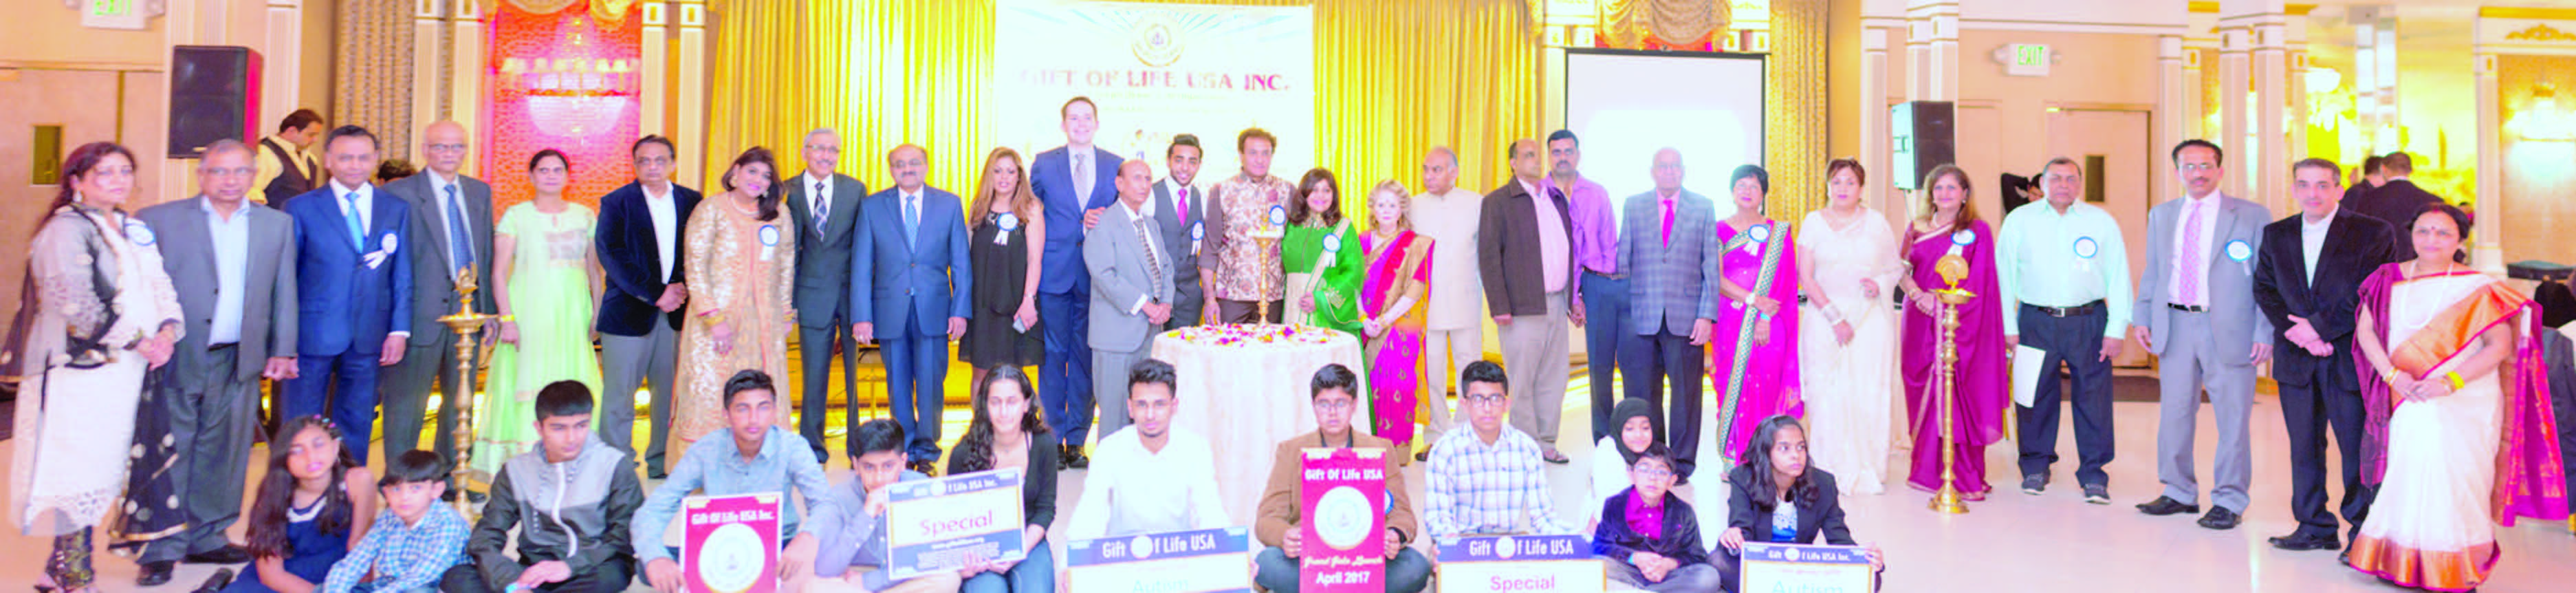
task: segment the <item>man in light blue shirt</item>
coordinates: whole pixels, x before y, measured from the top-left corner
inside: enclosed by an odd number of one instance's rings
[[[2074,160],[2059,156],[2044,166],[2045,201],[2024,206],[2008,214],[1999,233],[1997,262],[2008,346],[2027,345],[2046,352],[2040,363],[2050,377],[2062,362],[2072,369],[2074,418],[2080,462],[2076,475],[2088,503],[2109,504],[2105,466],[2114,459],[2111,407],[2111,363],[2121,354],[2134,303],[2125,242],[2117,222],[2106,210],[2082,202],[2082,169]],[[2049,483],[2049,468],[2056,460],[2056,437],[2062,388],[2056,380],[2042,380],[2031,405],[2017,410],[2023,492],[2039,495]]]
[[[762,371],[744,370],[727,381],[723,390],[728,429],[704,436],[685,452],[679,464],[671,469],[668,479],[650,493],[630,525],[635,555],[644,565],[645,583],[665,592],[681,589],[683,572],[674,550],[664,545],[665,532],[688,496],[702,492],[710,497],[767,492],[783,494],[792,487],[804,500],[807,514],[821,516],[839,513],[820,465],[812,458],[810,445],[794,432],[776,426],[776,392],[772,378]],[[819,539],[814,533],[798,533],[798,511],[792,502],[781,498],[780,536],[792,537],[781,554],[779,570],[782,580],[811,575],[811,566],[818,553]]]
[[[818,593],[845,591],[872,591],[882,593],[952,593],[960,589],[960,573],[934,574],[899,580],[888,577],[891,559],[886,510],[892,484],[930,479],[925,474],[907,469],[906,435],[894,420],[874,419],[852,428],[850,454],[855,477],[832,491],[836,512],[813,514],[812,533],[821,539],[812,582],[790,584],[803,586],[790,589]]]

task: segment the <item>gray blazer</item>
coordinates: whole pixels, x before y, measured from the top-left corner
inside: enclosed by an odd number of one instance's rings
[[[1173,181],[1168,177],[1152,185],[1153,199],[1161,244],[1165,252],[1173,254],[1177,262],[1167,261],[1167,265],[1177,265],[1174,281],[1177,297],[1181,303],[1201,303],[1205,297],[1199,285],[1198,254],[1192,251],[1190,235],[1193,225],[1203,222],[1205,215],[1204,206],[1205,192],[1203,187],[1192,186],[1187,194],[1189,218],[1185,220],[1180,217],[1171,195]]]
[[[1176,295],[1170,276],[1169,246],[1153,245],[1160,269],[1147,269],[1145,251],[1148,247],[1141,242],[1135,228],[1141,221],[1133,217],[1123,203],[1114,203],[1103,212],[1099,225],[1089,233],[1082,247],[1085,264],[1091,279],[1088,343],[1091,347],[1116,352],[1143,351],[1155,331],[1144,315],[1128,313],[1141,296],[1149,296],[1157,303],[1173,303]],[[1155,241],[1163,240],[1158,230]]]
[[[801,172],[785,181],[787,209],[796,228],[804,233],[796,243],[797,271],[792,301],[800,326],[819,328],[848,323],[852,318],[849,314],[850,261],[855,227],[860,215],[860,203],[868,195],[865,183],[837,172],[831,185],[830,212],[818,236],[809,199],[812,179]]]
[[[2249,201],[2220,194],[2214,228],[2207,230],[2212,237],[2203,254],[2207,260],[2203,277],[2208,295],[2205,305],[2220,353],[2249,353],[2257,338],[2269,343],[2274,330],[2253,299],[2253,271],[2261,249],[2262,227],[2273,219],[2267,208]],[[2164,355],[2173,311],[2168,307],[2174,279],[2171,275],[2175,236],[2180,232],[2185,200],[2177,198],[2151,208],[2144,270],[2137,288],[2133,324],[2146,327],[2150,332],[2149,352]],[[2221,356],[2220,361],[2246,360]],[[2241,241],[2242,250],[2233,246]]]
[[[1677,198],[1670,243],[1666,245],[1661,234],[1662,210],[1659,197],[1652,191],[1625,198],[1621,213],[1623,230],[1616,251],[1618,269],[1628,272],[1630,280],[1630,303],[1624,329],[1634,335],[1652,335],[1667,329],[1677,335],[1689,335],[1695,319],[1716,319],[1720,295],[1717,286],[1722,245],[1717,238],[1714,202],[1698,194],[1683,189]]]
[[[414,253],[411,328],[417,334],[447,331],[436,319],[456,312],[458,296],[453,277],[454,262],[450,261],[451,240],[440,201],[432,181],[435,173],[424,171],[415,175],[383,184],[381,189],[406,201],[412,212],[410,237],[423,243]],[[492,188],[484,181],[459,174],[458,181],[467,215],[478,289],[474,310],[487,314],[498,314],[497,304],[492,292],[493,228],[496,218],[492,209]],[[425,339],[414,339],[412,345],[429,345]]]
[[[238,347],[238,377],[245,381],[257,380],[271,356],[290,357],[296,356],[299,324],[294,221],[288,214],[246,198],[243,208],[235,215],[247,217],[249,234]],[[213,239],[203,196],[147,207],[134,215],[155,231],[163,256],[164,266],[176,290],[186,326],[174,356],[183,360],[205,352],[220,285]]]

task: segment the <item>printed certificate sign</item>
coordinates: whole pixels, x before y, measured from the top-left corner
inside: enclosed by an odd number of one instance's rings
[[[1301,590],[1328,592],[1381,592],[1385,590],[1385,563],[1384,546],[1387,500],[1384,449],[1308,448],[1302,452],[1302,509]]]
[[[1024,558],[1022,474],[1018,469],[1004,469],[889,485],[887,535],[891,557],[887,572],[896,580],[937,573],[954,573],[966,566],[969,554],[990,561],[1010,561]]]
[[[1741,591],[1798,591],[1804,593],[1869,593],[1873,591],[1875,575],[1865,548],[1853,546],[1805,545],[1745,542],[1742,553]]]
[[[683,508],[685,537],[681,558],[687,591],[694,593],[772,593],[779,589],[778,573],[780,546],[780,510],[783,499],[781,492],[767,492],[732,496],[693,496],[685,499]]]
[[[1230,527],[1217,529],[1158,533],[1075,541],[1067,547],[1069,590],[1075,593],[1124,593],[1147,591],[1158,593],[1249,593],[1252,589],[1252,551],[1248,528]]]
[[[1460,538],[1439,546],[1438,579],[1442,593],[1503,593],[1540,592],[1563,593],[1601,593],[1606,587],[1605,565],[1593,555],[1590,540],[1582,536],[1506,536]]]

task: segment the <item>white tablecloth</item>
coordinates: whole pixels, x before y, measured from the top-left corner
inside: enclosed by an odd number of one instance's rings
[[[1317,429],[1308,392],[1314,373],[1328,363],[1341,363],[1359,376],[1361,394],[1352,420],[1355,426],[1371,426],[1361,347],[1355,337],[1339,332],[1309,328],[1333,336],[1322,344],[1246,344],[1228,345],[1192,344],[1169,332],[1156,338],[1152,356],[1175,365],[1178,406],[1174,425],[1206,436],[1212,444],[1216,479],[1225,506],[1235,525],[1252,525],[1270,471],[1277,442]]]

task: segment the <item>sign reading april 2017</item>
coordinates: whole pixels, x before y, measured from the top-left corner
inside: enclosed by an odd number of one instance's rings
[[[1512,593],[1535,592],[1568,593],[1599,593],[1607,587],[1603,564],[1591,554],[1591,542],[1584,536],[1511,536],[1462,538],[1439,545],[1438,579],[1442,593]]]
[[[781,492],[766,492],[722,497],[694,496],[685,499],[683,508],[685,536],[681,557],[687,591],[694,593],[770,593],[778,590]]]
[[[1251,591],[1251,554],[1249,530],[1241,526],[1217,529],[1146,534],[1075,541],[1067,547],[1068,589],[1075,593],[1227,593]]]
[[[1875,574],[1865,549],[1856,546],[1802,545],[1746,542],[1742,551],[1742,591],[1796,591],[1804,593],[1870,593],[1874,587]]]
[[[1386,502],[1385,449],[1309,448],[1302,451],[1302,477],[1303,541],[1300,576],[1302,590],[1325,592],[1373,592],[1385,590],[1385,514]]]
[[[1002,469],[892,485],[888,500],[888,541],[891,552],[890,577],[900,580],[928,574],[956,572],[966,566],[969,555],[991,561],[1012,561],[1024,558],[1022,475],[1018,469]]]

